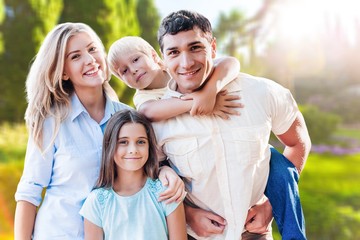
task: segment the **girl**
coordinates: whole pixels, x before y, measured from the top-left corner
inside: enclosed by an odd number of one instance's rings
[[[165,204],[157,201],[158,195],[164,188],[158,179],[158,151],[154,132],[150,122],[141,114],[133,110],[124,110],[113,115],[109,122],[104,135],[100,175],[95,188],[86,200],[80,212],[85,219],[85,239],[140,239],[186,239],[185,215],[182,203]]]
[[[106,55],[104,47],[100,39],[90,27],[81,23],[64,23],[56,26],[46,37],[30,69],[26,82],[26,88],[28,104],[25,116],[26,122],[29,129],[29,138],[22,177],[19,183],[15,197],[17,202],[14,231],[15,239],[31,239],[33,232],[33,239],[83,239],[83,218],[78,213],[85,199],[92,189],[98,176],[100,165],[103,132],[110,117],[117,111],[130,108],[126,105],[119,102],[114,91],[109,84],[110,75],[106,60]],[[180,199],[183,194],[183,183],[172,170],[167,169],[160,174],[165,184],[169,181],[169,187],[162,197],[171,200]],[[42,190],[47,189],[43,200]]]

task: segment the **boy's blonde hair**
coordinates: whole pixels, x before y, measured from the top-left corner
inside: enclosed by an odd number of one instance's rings
[[[140,37],[134,36],[128,36],[121,38],[116,41],[111,45],[109,49],[107,58],[109,66],[111,73],[121,80],[121,77],[118,72],[118,59],[120,55],[127,54],[137,52],[141,52],[152,58],[155,56],[155,60],[161,68],[165,69],[163,62],[155,50],[147,41]]]

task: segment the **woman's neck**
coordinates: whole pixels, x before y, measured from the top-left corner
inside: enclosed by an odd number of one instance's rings
[[[98,89],[89,91],[75,91],[79,99],[89,114],[96,122],[101,123],[99,122],[103,119],[105,112],[105,108],[106,100],[105,95],[102,88]]]

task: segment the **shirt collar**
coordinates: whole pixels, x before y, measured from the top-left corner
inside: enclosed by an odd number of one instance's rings
[[[109,119],[116,111],[112,100],[105,94],[106,102],[105,108],[105,112],[104,117],[100,123],[100,125],[101,125],[107,122]]]
[[[74,121],[80,114],[84,113],[88,114],[88,112],[80,101],[78,97],[75,92],[74,92],[71,97],[71,101],[72,111],[70,115],[71,117],[71,121]],[[106,102],[105,105],[105,113],[103,118],[99,124],[101,125],[107,122],[110,117],[116,112],[112,101],[105,93]]]
[[[71,121],[74,121],[75,117],[76,118],[83,112],[87,113],[87,112],[84,106],[83,106],[75,92],[71,95],[71,105],[72,109],[71,114]]]
[[[168,90],[166,94],[167,95],[170,97],[180,98],[183,94],[179,92],[176,91],[177,87],[177,84],[175,80],[173,79],[171,79],[168,83]]]

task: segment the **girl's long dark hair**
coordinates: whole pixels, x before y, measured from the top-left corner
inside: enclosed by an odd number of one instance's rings
[[[150,121],[146,117],[140,113],[134,110],[123,110],[115,113],[109,120],[104,134],[102,154],[102,159],[101,163],[100,174],[96,186],[96,188],[102,187],[106,188],[110,188],[114,185],[114,181],[118,176],[116,164],[114,160],[114,157],[117,145],[117,141],[120,130],[124,124],[129,123],[137,123],[142,124],[145,128],[149,143],[149,156],[147,161],[144,166],[144,171],[147,176],[153,179],[158,178],[159,165],[158,156],[159,151],[157,145],[155,134]]]

